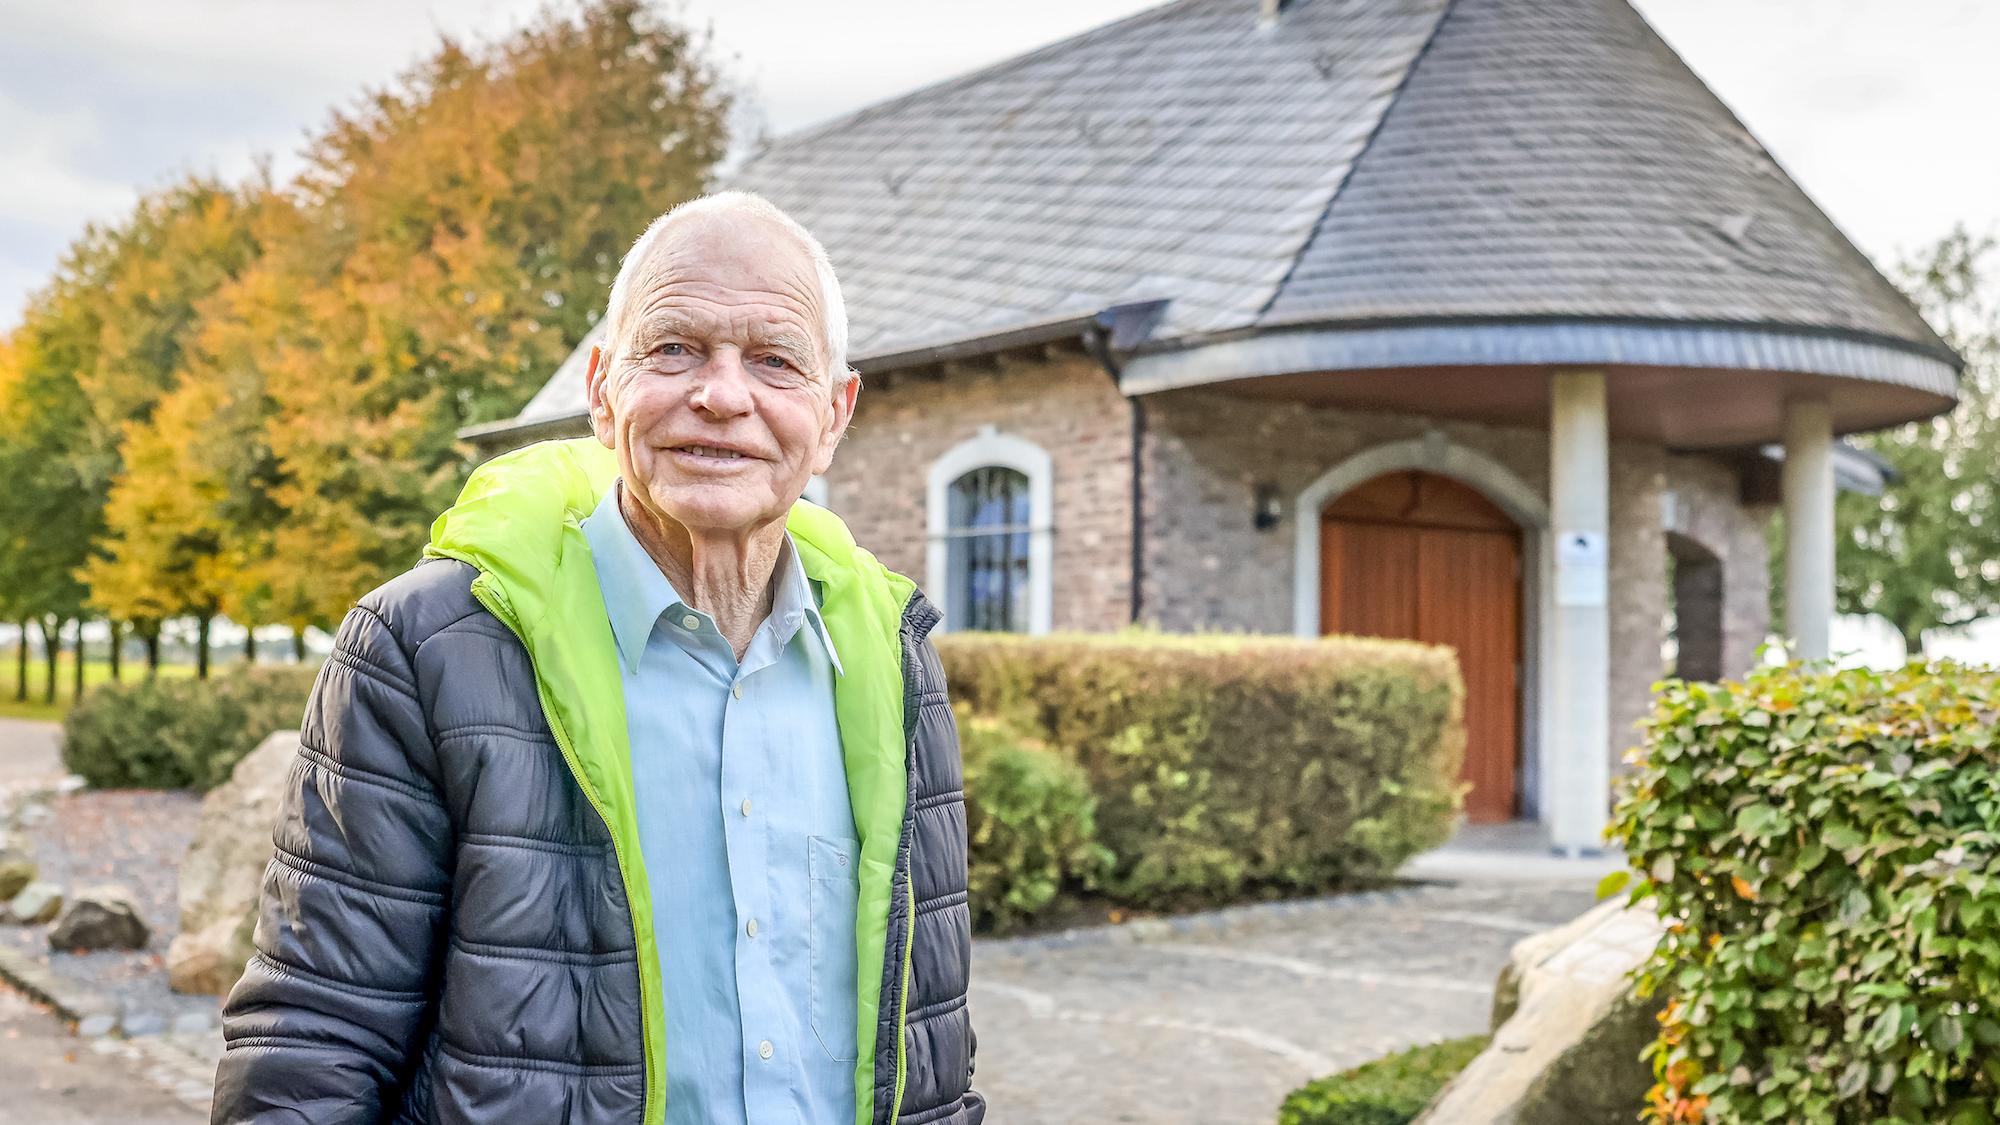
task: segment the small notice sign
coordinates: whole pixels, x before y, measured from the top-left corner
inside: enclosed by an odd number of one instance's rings
[[[1589,607],[1605,606],[1608,599],[1608,546],[1605,534],[1599,531],[1572,530],[1560,532],[1557,537],[1557,553],[1555,579],[1555,600],[1558,605]]]

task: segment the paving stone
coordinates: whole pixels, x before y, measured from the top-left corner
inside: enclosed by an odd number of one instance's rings
[[[980,1046],[975,1082],[998,1120],[1029,1125],[1087,1120],[1185,1125],[1269,1125],[1284,1094],[1305,1081],[1415,1044],[1486,1031],[1493,982],[1513,943],[1527,931],[1567,920],[1592,905],[1590,884],[1571,879],[1562,883],[1426,887],[1417,892],[1251,908],[1108,932],[977,943],[970,1001]]]

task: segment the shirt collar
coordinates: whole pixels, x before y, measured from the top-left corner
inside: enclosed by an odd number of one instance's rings
[[[590,546],[608,616],[622,662],[628,672],[636,672],[654,628],[662,614],[678,609],[686,613],[689,608],[632,532],[618,505],[619,485],[615,482],[581,526]],[[774,569],[774,587],[770,619],[784,628],[787,643],[798,622],[784,626],[793,616],[810,625],[836,674],[844,674],[833,640],[820,613],[815,587],[805,572],[797,550],[787,532]]]

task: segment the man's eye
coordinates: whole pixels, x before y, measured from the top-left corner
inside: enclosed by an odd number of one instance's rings
[[[679,356],[685,353],[683,344],[668,342],[660,345],[656,350],[656,354],[667,356]]]
[[[781,356],[775,355],[769,355],[762,358],[762,362],[768,367],[775,368],[783,368],[789,366],[788,362]]]

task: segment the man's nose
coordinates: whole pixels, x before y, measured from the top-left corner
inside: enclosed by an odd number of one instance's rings
[[[715,417],[728,418],[748,413],[751,408],[751,375],[740,352],[733,349],[721,349],[714,355],[704,369],[702,379],[691,395],[690,403],[695,409]]]

